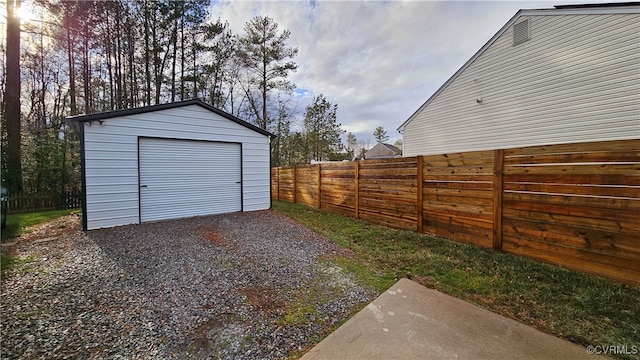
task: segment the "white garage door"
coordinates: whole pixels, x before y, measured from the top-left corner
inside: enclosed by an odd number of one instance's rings
[[[241,144],[229,143],[149,138],[139,138],[140,222],[242,211],[241,156]]]

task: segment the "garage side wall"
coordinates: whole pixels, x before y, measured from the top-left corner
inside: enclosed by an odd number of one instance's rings
[[[84,141],[85,157],[87,230],[137,223],[139,222],[138,144],[138,137],[152,137],[242,143],[243,212],[270,208],[270,164],[269,160],[270,148],[268,137],[236,123],[197,105],[187,106],[107,119],[101,124],[96,121],[84,124]]]

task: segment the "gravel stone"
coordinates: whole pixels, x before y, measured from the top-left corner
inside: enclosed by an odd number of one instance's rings
[[[350,256],[345,250],[278,213],[268,210],[183,219],[82,232],[78,230],[78,218],[59,220],[74,224],[62,235],[40,231],[42,238],[56,236],[55,240],[37,243],[35,238],[20,238],[11,249],[19,261],[3,273],[1,311],[1,359],[35,358],[194,359],[273,359],[299,354],[327,335],[331,327],[340,323],[379,294],[373,289],[361,286],[338,266],[331,262],[332,258]]]

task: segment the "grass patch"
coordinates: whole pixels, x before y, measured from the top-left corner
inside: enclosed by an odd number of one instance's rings
[[[384,292],[397,281],[393,274],[379,271],[372,271],[369,265],[356,259],[352,259],[340,257],[341,258],[333,258],[331,261],[339,266],[349,273],[353,275],[358,282],[362,284],[366,284],[374,288],[379,292]]]
[[[3,271],[7,269],[14,269],[18,272],[28,272],[33,268],[29,265],[37,259],[33,256],[20,257],[14,256],[5,256],[3,255],[0,259],[0,269]]]
[[[2,258],[1,265],[2,263],[2,268],[21,265],[30,263],[36,260],[33,256],[28,256],[26,257],[12,257]]]
[[[58,210],[38,212],[19,214],[8,214],[7,219],[6,227],[2,232],[1,239],[3,240],[18,237],[21,235],[26,233],[28,227],[42,223],[64,216],[75,213],[79,213],[77,209],[73,209],[71,210]]]
[[[323,258],[320,272],[314,281],[301,288],[284,290],[289,294],[289,300],[282,306],[283,314],[279,321],[279,325],[287,325],[294,326],[314,322],[320,324],[324,324],[325,322],[318,312],[316,307],[324,305],[334,297],[336,293],[342,293],[344,290],[338,279],[333,279],[331,272],[331,268],[336,266],[331,262]],[[343,271],[340,268],[336,270]]]
[[[510,317],[539,329],[582,345],[640,346],[640,287],[622,284],[610,279],[589,275],[509,254],[502,254],[474,246],[409,231],[395,230],[297,204],[274,201],[273,208],[355,253],[354,257],[347,259],[337,259],[336,263],[355,275],[356,280],[384,291],[399,279],[405,277],[427,286],[476,304],[497,313]],[[631,359],[633,355],[623,355],[617,357]]]
[[[280,322],[281,324],[294,326],[308,323],[312,319],[318,319],[318,314],[314,306],[309,304],[305,305],[299,304],[289,304],[285,310],[284,316]]]
[[[47,222],[57,218],[79,212],[76,208],[70,210],[59,210],[39,212],[19,214],[11,214],[7,216],[6,228],[2,230],[1,238],[3,242],[6,240],[28,233],[28,228],[34,225]],[[31,268],[28,264],[36,260],[32,257],[21,258],[12,255],[10,251],[3,250],[0,259],[0,270],[3,271],[11,268],[18,269],[18,271],[27,271]]]
[[[41,308],[36,310],[24,312],[19,314],[19,318],[26,320],[30,319],[34,317],[38,317],[44,314],[50,314],[50,313],[49,309],[45,308]]]

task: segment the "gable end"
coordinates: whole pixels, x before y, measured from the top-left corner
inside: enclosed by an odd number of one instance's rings
[[[501,36],[511,28],[518,21],[526,16],[567,15],[601,15],[624,14],[640,14],[640,7],[638,2],[632,2],[628,3],[610,3],[593,6],[588,5],[570,6],[557,6],[553,9],[528,9],[520,10],[485,44],[439,88],[415,111],[396,129],[402,134],[405,130],[406,126],[411,122],[443,91],[480,56]]]
[[[71,116],[66,118],[69,122],[70,126],[75,129],[79,128],[79,123],[83,123],[102,120],[119,117],[176,108],[193,105],[197,105],[203,108],[221,116],[233,122],[271,138],[277,137],[268,131],[258,127],[222,110],[214,107],[198,99],[192,99],[183,101],[133,108],[117,110],[99,113],[83,115]]]

